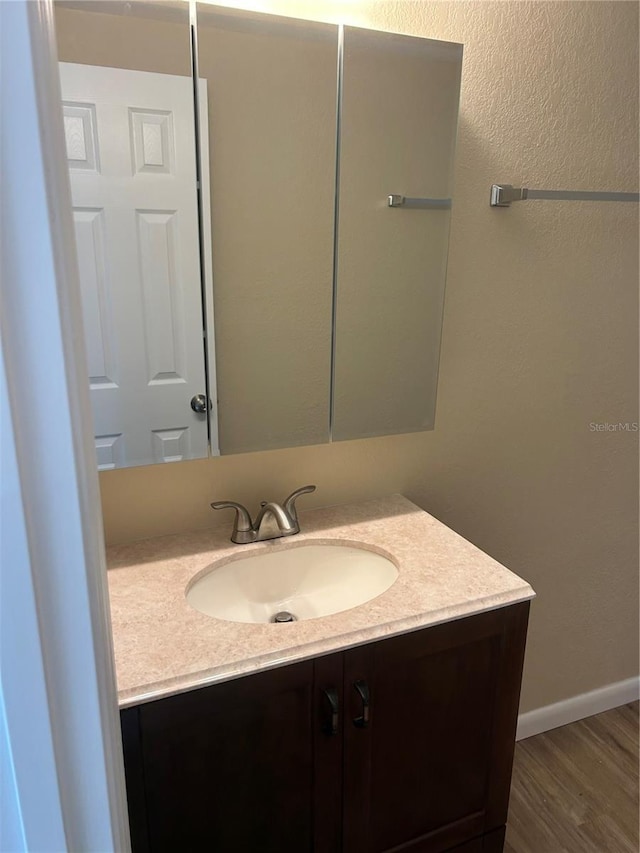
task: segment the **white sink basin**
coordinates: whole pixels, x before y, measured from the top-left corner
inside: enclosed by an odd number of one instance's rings
[[[256,554],[219,565],[214,564],[187,588],[186,597],[189,604],[203,613],[223,620],[248,623],[273,622],[275,615],[283,612],[292,614],[297,621],[329,615],[363,604],[387,590],[397,578],[398,570],[391,560],[377,553],[353,545],[304,543],[298,546]]]

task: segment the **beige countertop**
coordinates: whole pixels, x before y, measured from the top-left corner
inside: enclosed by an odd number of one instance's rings
[[[400,495],[361,503],[300,512],[301,533],[294,537],[241,546],[230,543],[231,517],[228,530],[164,536],[107,549],[109,586],[119,701],[123,707],[235,677],[530,599],[535,594],[528,584],[479,549]],[[215,561],[227,562],[243,554],[281,550],[304,541],[319,543],[359,543],[392,557],[400,575],[386,592],[360,606],[333,615],[283,624],[230,622],[210,617],[190,607],[184,593],[189,582]]]

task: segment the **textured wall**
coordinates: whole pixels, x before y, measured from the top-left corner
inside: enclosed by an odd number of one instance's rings
[[[539,594],[533,606],[523,695],[525,711],[637,674],[638,573],[637,568],[637,434],[615,431],[591,431],[590,422],[637,422],[638,214],[636,205],[530,201],[505,211],[488,209],[490,183],[501,181],[546,188],[637,189],[638,145],[638,6],[633,2],[429,2],[344,3],[345,21],[465,43],[462,98],[436,427],[434,432],[110,472],[101,475],[107,537],[113,542],[221,523],[207,506],[214,499],[231,498],[256,506],[261,498],[279,497],[302,482],[317,482],[318,492],[300,503],[308,506],[357,500],[399,490],[528,580]],[[270,11],[301,14],[302,3],[272,0]],[[317,1],[309,6],[309,16],[323,14]],[[323,5],[328,20],[340,3]]]

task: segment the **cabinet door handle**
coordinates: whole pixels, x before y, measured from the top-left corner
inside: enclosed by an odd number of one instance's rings
[[[363,680],[357,680],[353,685],[360,697],[362,702],[362,715],[354,718],[353,722],[356,727],[363,728],[368,727],[370,716],[370,692],[367,683]]]
[[[339,722],[339,702],[338,693],[335,688],[328,688],[322,691],[328,701],[331,713],[329,722],[324,725],[323,730],[326,734],[333,736],[338,734]]]

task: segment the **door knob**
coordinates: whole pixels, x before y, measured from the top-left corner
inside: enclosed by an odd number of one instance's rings
[[[199,413],[207,413],[207,397],[203,394],[199,394],[192,397],[190,403],[191,407],[194,412]]]

